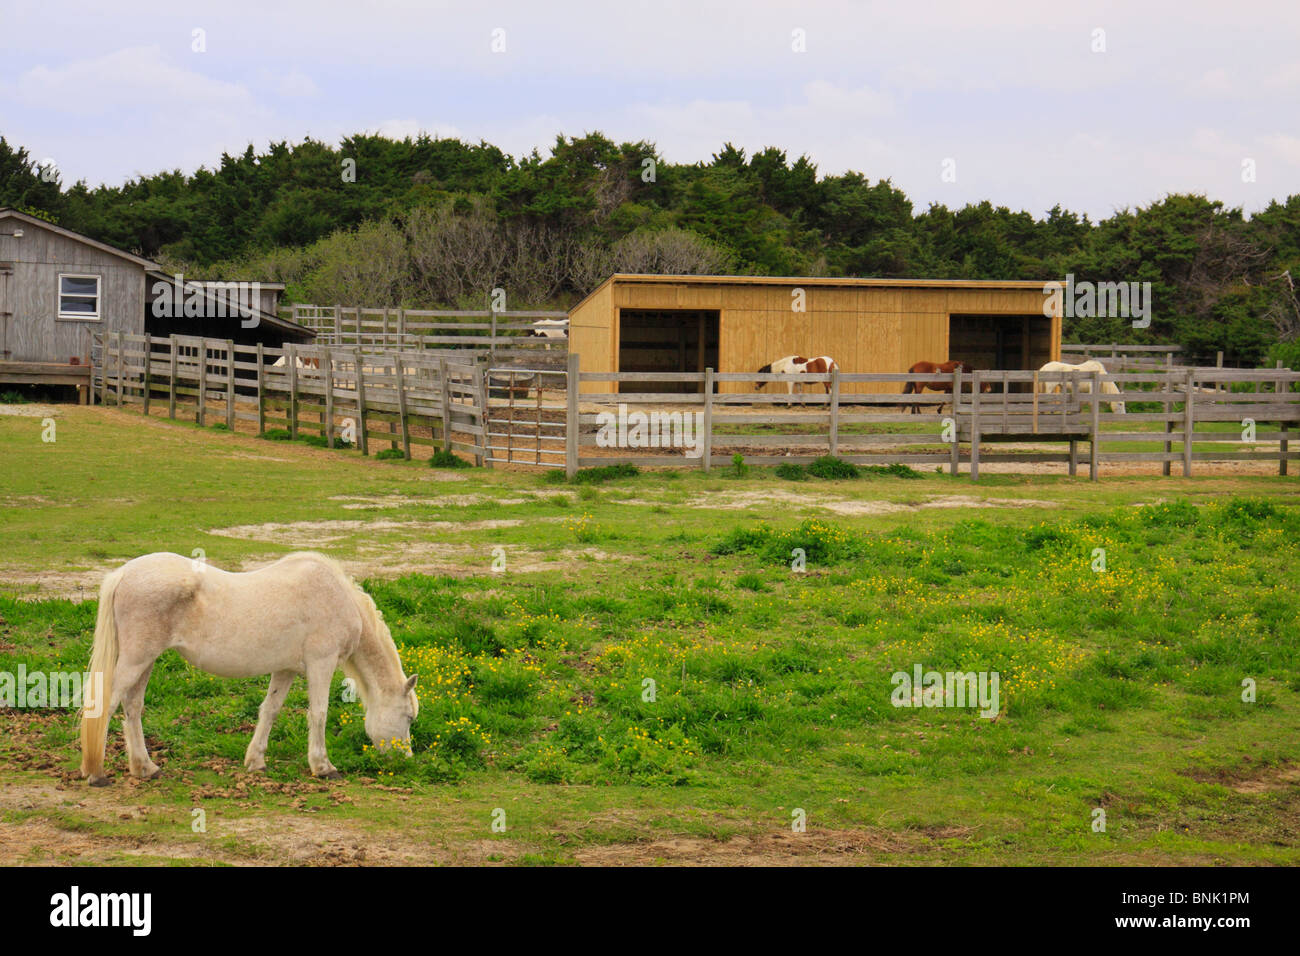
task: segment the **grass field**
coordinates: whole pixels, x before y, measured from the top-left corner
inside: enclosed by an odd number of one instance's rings
[[[1300,862],[1300,649],[1297,600],[1300,505],[1295,477],[1117,478],[1099,481],[989,474],[978,485],[941,475],[788,482],[759,467],[743,475],[658,472],[603,483],[557,484],[527,473],[440,468],[236,435],[104,409],[60,407],[55,443],[42,442],[40,418],[0,416],[0,671],[83,670],[88,658],[99,575],[135,555],[166,549],[239,570],[306,547],[342,559],[380,604],[422,698],[410,760],[368,750],[359,704],[332,699],[328,747],[345,780],[316,782],[306,773],[305,686],[299,680],[272,735],[265,775],[245,774],[241,762],[266,682],[213,679],[169,652],[154,668],[143,727],[163,776],[147,783],[129,779],[114,720],[108,788],[91,790],[77,779],[76,715],[65,710],[6,710],[0,716],[0,862],[171,863],[499,862],[521,864],[692,862],[844,863],[1293,864]],[[1001,710],[991,721],[973,709],[893,707],[891,674],[923,669],[998,672]],[[790,567],[797,548],[807,556],[804,572]]]

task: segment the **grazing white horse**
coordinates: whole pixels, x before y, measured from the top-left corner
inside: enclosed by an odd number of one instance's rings
[[[1096,372],[1100,373],[1100,391],[1104,394],[1121,394],[1121,391],[1109,377],[1103,364],[1096,360],[1088,360],[1078,364],[1072,364],[1056,361],[1048,362],[1040,368],[1039,372],[1082,372],[1087,373]],[[1040,392],[1060,393],[1063,382],[1044,382],[1040,381],[1037,386]],[[1126,412],[1125,402],[1121,401],[1113,401],[1109,403],[1115,413],[1122,414]],[[1081,380],[1077,386],[1081,393],[1091,393],[1091,380]]]
[[[124,711],[123,730],[131,775],[149,780],[160,772],[148,754],[140,720],[146,688],[155,659],[172,647],[193,666],[223,677],[273,675],[244,761],[249,771],[262,771],[270,731],[296,674],[306,675],[309,701],[308,763],[315,777],[335,778],[340,775],[326,756],[325,727],[331,679],[339,667],[353,680],[366,709],[365,731],[378,748],[395,742],[409,753],[410,725],[417,715],[416,676],[405,677],[394,641],[372,599],[354,584],[338,564],[319,554],[300,551],[254,572],[231,573],[173,553],[155,553],[136,558],[107,575],[102,585],[90,667],[91,688],[102,673],[102,690],[83,712],[81,729],[82,773],[92,786],[105,786],[104,756],[109,720],[120,703]]]
[[[759,374],[771,373],[784,374],[824,374],[838,368],[837,364],[830,356],[818,356],[811,359],[796,355],[781,358],[757,370]],[[796,382],[786,382],[789,394],[794,394]],[[761,392],[768,383],[758,382],[756,387]],[[831,390],[829,382],[823,383],[828,395]]]

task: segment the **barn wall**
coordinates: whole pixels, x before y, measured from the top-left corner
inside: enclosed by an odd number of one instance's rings
[[[616,357],[617,315],[612,306],[612,284],[607,282],[569,313],[569,352],[579,356],[580,370],[586,372],[616,371]],[[611,382],[583,382],[579,388],[585,393],[599,393],[611,391]]]
[[[949,324],[951,314],[1041,315],[1044,298],[1040,286],[1025,288],[858,285],[817,285],[812,281],[783,283],[680,281],[647,282],[614,278],[571,314],[571,349],[582,355],[583,369],[597,368],[588,362],[588,352],[599,352],[602,371],[617,369],[618,310],[715,309],[720,311],[719,371],[753,371],[786,354],[831,355],[845,372],[903,372],[920,360],[945,361],[949,359]],[[1059,358],[1060,322],[1056,316],[1030,346],[1032,355]],[[845,384],[844,391],[895,391],[896,384]],[[792,292],[797,288],[805,291],[805,312],[792,312]],[[720,391],[749,391],[746,383],[723,383]]]
[[[13,263],[13,273],[8,280],[6,309],[13,311],[9,318],[0,318],[0,354],[1,360],[67,363],[74,356],[88,362],[91,332],[120,331],[137,334],[143,331],[145,303],[145,273],[142,266],[48,230],[24,222],[19,225],[25,234],[22,238],[0,237],[0,260]],[[100,275],[100,320],[58,319],[58,277],[61,272]]]

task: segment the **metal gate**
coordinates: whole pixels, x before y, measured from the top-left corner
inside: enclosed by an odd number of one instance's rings
[[[566,370],[505,367],[488,369],[486,373],[486,456],[489,461],[557,468],[566,466],[566,399],[568,380]]]

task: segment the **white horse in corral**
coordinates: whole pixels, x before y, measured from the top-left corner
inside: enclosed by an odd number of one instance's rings
[[[529,334],[534,337],[555,338],[565,338],[568,334],[568,318],[558,319],[537,319],[532,324],[532,329]]]
[[[295,364],[298,369],[311,368],[320,368],[320,359],[317,357],[312,357],[305,359],[299,356],[295,356]],[[279,368],[286,368],[288,355],[283,355],[273,363],[272,367]]]
[[[300,551],[254,572],[231,573],[173,553],[153,553],[134,559],[107,575],[102,585],[89,672],[95,700],[84,700],[81,729],[82,773],[93,787],[107,785],[104,758],[109,720],[120,703],[124,711],[123,731],[131,775],[149,780],[160,772],[149,756],[140,720],[147,684],[156,658],[172,647],[193,666],[222,677],[273,675],[244,761],[250,771],[264,770],[269,733],[296,675],[306,675],[309,704],[308,764],[314,776],[332,778],[340,776],[326,755],[325,730],[330,683],[337,668],[353,679],[366,711],[365,729],[374,746],[409,751],[410,726],[417,715],[416,675],[406,678],[393,639],[372,599],[354,583],[337,563],[319,554]]]
[[[1048,362],[1039,369],[1040,372],[1068,372],[1099,373],[1100,378],[1099,387],[1102,394],[1121,394],[1121,391],[1110,378],[1104,365],[1098,360],[1088,360],[1078,364],[1072,364],[1056,361]],[[1038,386],[1039,392],[1060,393],[1063,382],[1047,382],[1039,381]],[[1083,379],[1078,382],[1078,392],[1091,393],[1091,379]],[[1126,412],[1125,402],[1121,401],[1110,401],[1111,408],[1116,413],[1122,414]]]

